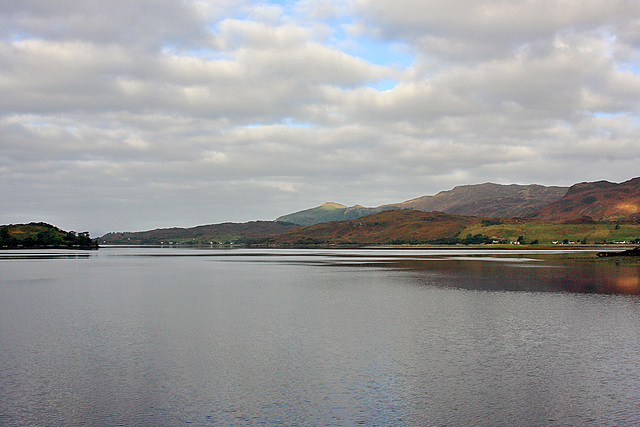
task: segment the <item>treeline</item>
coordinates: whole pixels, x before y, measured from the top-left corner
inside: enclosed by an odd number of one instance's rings
[[[457,237],[432,239],[414,238],[399,238],[393,239],[387,242],[381,242],[378,244],[405,245],[481,245],[501,243],[509,243],[508,241],[502,240],[497,241],[493,238],[480,234],[473,235],[469,234],[463,238]],[[351,245],[357,246],[367,244],[371,244],[355,241],[343,241],[327,240],[310,237],[305,237],[293,242],[293,246],[311,246],[335,244],[348,246]],[[272,244],[274,239],[267,239],[269,240],[246,242],[249,244]],[[533,244],[538,244],[536,240]]]
[[[10,225],[0,226],[0,248],[69,248],[94,249],[98,247],[98,242],[91,239],[89,232],[85,232],[77,233],[73,231],[64,231],[52,225],[45,223],[32,223],[23,225]]]
[[[420,244],[443,245],[478,245],[482,244],[505,243],[501,241],[496,242],[493,238],[480,234],[473,235],[469,234],[463,238],[455,237],[447,238],[445,237],[437,239],[394,239],[391,244]]]

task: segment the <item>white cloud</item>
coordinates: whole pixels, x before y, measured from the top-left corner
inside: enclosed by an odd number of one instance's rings
[[[0,186],[4,201],[0,223],[45,220],[67,228],[104,232],[271,218],[328,201],[373,205],[395,202],[469,183],[482,182],[565,184],[594,179],[624,180],[637,175],[640,80],[640,7],[636,2],[571,0],[524,2],[499,1],[311,0],[280,4],[246,1],[156,1],[54,2],[30,0],[0,3]],[[396,85],[385,91],[374,89],[388,78]]]

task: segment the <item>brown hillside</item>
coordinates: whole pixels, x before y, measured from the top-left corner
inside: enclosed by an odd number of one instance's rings
[[[567,222],[588,219],[596,221],[624,221],[640,222],[640,177],[617,184],[606,181],[590,182],[585,182],[573,185],[561,199],[541,209],[534,217],[539,220],[557,222]]]
[[[274,243],[279,244],[376,244],[407,243],[420,243],[455,238],[463,230],[470,225],[481,222],[481,218],[467,217],[436,212],[423,212],[412,210],[393,210],[347,221],[318,224],[285,233],[275,237]]]
[[[447,191],[443,191],[433,196],[425,196],[396,205],[403,208],[408,208],[423,211],[439,211],[457,215],[491,217],[527,217],[533,215],[545,206],[560,199],[566,192],[568,188],[554,186],[548,187],[540,185],[505,185],[490,183],[459,186]]]

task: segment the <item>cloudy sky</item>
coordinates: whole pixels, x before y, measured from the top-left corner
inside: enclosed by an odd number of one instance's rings
[[[132,231],[233,221],[267,220],[328,201],[375,206],[433,194],[459,185],[485,182],[556,185],[605,179],[617,183],[640,175],[640,2],[633,0],[304,0],[296,1],[182,0],[3,0],[0,11],[0,224],[45,220],[67,230],[88,231],[94,236],[111,231]]]

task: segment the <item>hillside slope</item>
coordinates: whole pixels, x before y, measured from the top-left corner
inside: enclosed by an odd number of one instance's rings
[[[606,181],[590,182],[585,182],[573,185],[560,200],[556,201],[541,209],[533,218],[545,221],[563,222],[587,219],[597,221],[623,221],[640,222],[640,176],[618,184]]]
[[[439,212],[422,212],[410,210],[395,210],[383,212],[353,220],[318,224],[285,233],[273,239],[273,243],[280,244],[372,244],[414,243],[422,243],[455,238],[463,229],[472,224],[479,223],[482,219],[447,214]]]

